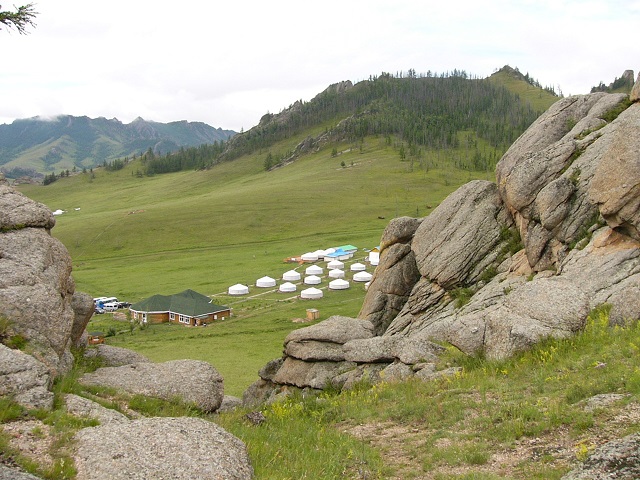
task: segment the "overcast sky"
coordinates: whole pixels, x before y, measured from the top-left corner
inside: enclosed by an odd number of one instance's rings
[[[0,31],[0,123],[11,123],[14,119],[62,114],[115,118],[127,124],[138,116],[158,122],[189,120],[238,131],[254,127],[265,112],[277,113],[299,99],[307,101],[331,84],[344,80],[360,81],[383,72],[394,73],[407,70],[441,72],[458,68],[483,78],[507,64],[568,95],[585,93],[601,81],[610,83],[627,69],[640,70],[640,42],[636,39],[640,18],[640,0],[530,0],[466,1],[397,0],[253,1],[201,1],[115,0],[96,2],[85,0],[36,0],[37,24],[26,36],[4,29]],[[19,0],[1,5],[4,11],[27,2]]]

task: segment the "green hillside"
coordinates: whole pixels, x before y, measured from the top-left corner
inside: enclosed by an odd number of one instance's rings
[[[64,243],[72,257],[77,288],[94,296],[114,296],[134,303],[153,294],[173,294],[189,288],[214,297],[215,303],[231,305],[234,318],[202,330],[157,326],[133,335],[115,335],[108,342],[138,350],[157,362],[184,357],[209,361],[224,374],[227,391],[238,395],[255,379],[256,371],[270,359],[280,356],[284,336],[297,325],[291,321],[304,316],[307,308],[319,308],[322,320],[333,314],[356,316],[362,303],[365,287],[354,282],[349,290],[328,293],[320,300],[300,301],[279,293],[256,291],[255,280],[267,275],[280,280],[284,272],[300,266],[282,262],[286,258],[347,243],[360,248],[354,260],[362,261],[379,240],[390,219],[400,216],[424,217],[457,187],[475,178],[494,179],[493,167],[507,147],[506,139],[519,135],[535,117],[532,109],[502,87],[460,76],[452,78],[383,78],[342,93],[323,93],[307,105],[301,104],[264,119],[258,127],[235,137],[222,154],[203,163],[195,149],[185,149],[176,155],[138,157],[118,170],[98,168],[55,180],[47,186],[21,185],[22,192],[56,210],[63,210],[52,233]],[[106,315],[92,320],[92,329],[121,331],[124,326]],[[251,286],[251,296],[242,299],[226,296],[227,288],[237,282]],[[481,119],[470,119],[450,107],[463,100],[473,105]],[[371,109],[372,90],[387,89],[388,104]],[[260,346],[247,351],[239,363],[238,350],[243,344]],[[360,100],[367,104],[361,110],[349,105]],[[423,105],[410,99],[435,97]],[[190,165],[189,169],[163,174],[151,172],[178,170]],[[502,113],[511,120],[500,123]]]
[[[89,168],[121,158],[139,155],[149,149],[162,153],[178,151],[180,148],[225,141],[236,132],[212,127],[201,122],[189,122],[183,121],[163,123],[149,121],[139,118],[128,124],[124,124],[116,119],[77,117],[69,115],[63,115],[52,119],[33,118],[16,120],[10,124],[0,124],[0,169],[9,179],[25,176],[41,179],[43,174],[58,174],[62,171]]]
[[[154,293],[169,293],[176,289],[192,288],[210,294],[222,291],[235,282],[250,283],[264,275],[278,275],[285,266],[282,259],[308,251],[349,243],[365,249],[375,247],[388,220],[399,215],[424,216],[458,186],[472,178],[492,178],[492,172],[463,171],[452,166],[450,159],[433,152],[425,153],[420,160],[401,160],[397,148],[380,138],[371,137],[359,144],[342,143],[339,149],[342,153],[334,157],[328,149],[302,157],[286,167],[265,172],[263,162],[264,152],[220,164],[208,170],[139,177],[135,174],[141,167],[139,160],[114,173],[101,169],[61,179],[46,187],[27,185],[19,187],[29,196],[65,213],[59,216],[53,232],[68,248],[74,261],[74,274],[79,288],[96,295],[115,295],[135,301]],[[288,150],[292,141],[275,144],[274,149]],[[459,148],[451,153],[462,157],[466,152]]]
[[[549,87],[545,89],[535,85],[536,81],[531,79],[528,74],[524,75],[517,70],[508,66],[505,66],[490,76],[488,80],[497,85],[503,86],[512,93],[518,95],[520,99],[530,104],[533,109],[537,111],[546,111],[553,103],[559,99],[558,96],[552,93],[553,89]]]
[[[289,295],[255,292],[254,283],[265,274],[280,280],[283,273],[299,265],[283,263],[286,257],[350,243],[361,249],[354,259],[363,260],[367,250],[378,245],[382,233],[391,218],[402,215],[425,216],[458,186],[476,177],[493,178],[492,172],[461,171],[436,152],[425,153],[420,161],[401,161],[398,149],[381,138],[369,137],[359,144],[342,143],[335,158],[328,149],[304,156],[288,166],[265,172],[263,164],[264,152],[220,164],[208,170],[183,172],[139,178],[135,173],[141,168],[140,159],[113,173],[94,168],[95,179],[90,172],[61,179],[47,186],[21,185],[21,191],[55,209],[65,210],[51,233],[63,242],[72,255],[77,288],[94,296],[113,296],[134,302],[156,293],[171,294],[189,288],[214,297],[215,303],[231,305],[234,318],[204,329],[153,326],[134,335],[110,336],[109,343],[138,350],[157,362],[185,357],[209,361],[224,375],[226,392],[238,395],[255,380],[257,371],[268,361],[280,355],[285,334],[298,326],[291,321],[305,316],[306,308],[319,308],[322,320],[333,314],[357,316],[365,293],[363,286],[354,282],[349,290],[328,293],[321,300],[291,301]],[[126,325],[109,323],[107,314],[92,319],[90,329],[128,331]],[[250,284],[253,298],[235,298],[225,295],[229,286],[237,283]],[[282,142],[273,146],[278,149],[289,150],[291,143]],[[464,156],[461,149],[449,152]],[[238,350],[253,344],[250,350]]]

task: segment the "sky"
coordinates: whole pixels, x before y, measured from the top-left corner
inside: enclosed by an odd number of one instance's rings
[[[298,100],[308,101],[330,85],[347,79],[355,83],[384,72],[444,72],[458,69],[483,78],[507,64],[566,95],[584,94],[601,81],[608,84],[628,69],[640,71],[640,45],[637,41],[637,28],[640,23],[640,0],[499,0],[495,1],[353,0],[306,2],[288,0],[204,2],[200,0],[165,1],[151,0],[114,0],[96,3],[85,0],[33,0],[38,15],[27,36],[5,28],[0,31],[0,124],[33,117],[52,118],[59,114],[112,118],[128,123],[138,117],[163,123],[182,120],[204,122],[217,128],[239,131],[254,127],[265,113],[278,113]],[[28,2],[18,1],[1,5],[5,11]]]

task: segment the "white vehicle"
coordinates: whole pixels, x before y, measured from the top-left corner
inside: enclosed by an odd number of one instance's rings
[[[118,310],[119,306],[119,304],[115,302],[110,302],[108,303],[104,303],[102,308],[107,312],[113,312]]]
[[[94,298],[94,304],[97,306],[103,305],[107,303],[117,303],[118,299],[115,297],[96,297],[98,298]]]

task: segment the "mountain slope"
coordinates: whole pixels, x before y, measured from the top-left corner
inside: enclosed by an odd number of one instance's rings
[[[235,132],[212,127],[203,123],[180,121],[166,124],[148,121],[139,118],[126,125],[115,119],[80,117],[67,115],[48,120],[38,118],[16,120],[10,125],[0,125],[0,165],[8,177],[14,177],[32,171],[44,173],[76,168],[90,168],[118,158],[141,154],[150,148],[154,151],[164,153],[178,150],[179,148],[224,141],[233,136]]]
[[[540,112],[545,111],[559,98],[552,87],[542,87],[539,82],[531,77],[528,73],[523,74],[516,68],[506,65],[491,75],[488,80],[497,85],[502,86],[517,96],[523,101],[530,104],[533,109]]]
[[[413,72],[396,76],[384,73],[353,85],[350,81],[334,84],[308,102],[297,102],[277,115],[266,114],[257,126],[233,139],[220,159],[228,160],[261,148],[268,148],[272,143],[318,125],[324,125],[332,140],[355,140],[370,135],[396,136],[408,146],[415,145],[441,149],[455,148],[459,144],[458,133],[468,130],[502,151],[541,113],[558,98],[539,87],[531,86],[532,94],[539,94],[542,100],[533,102],[512,92],[501,82],[494,79],[479,79],[469,77],[466,72],[457,70],[452,73],[417,75]]]

